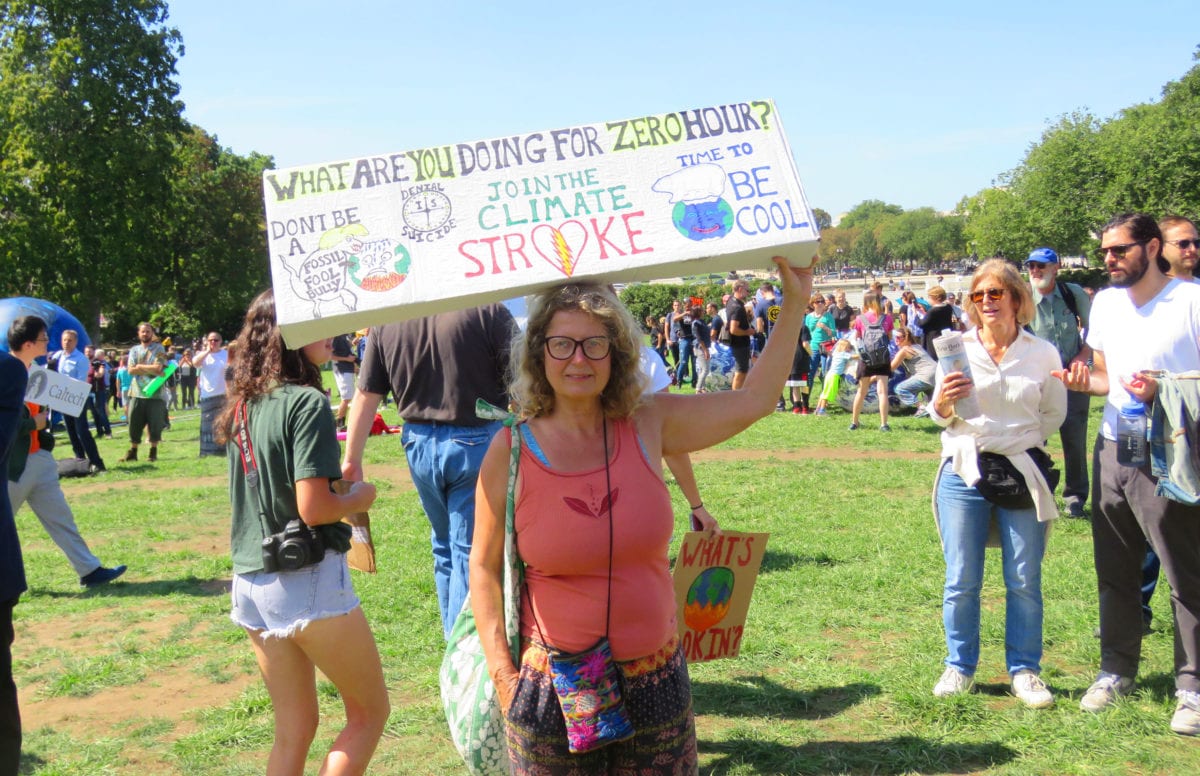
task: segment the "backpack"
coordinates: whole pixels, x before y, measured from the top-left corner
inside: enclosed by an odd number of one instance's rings
[[[883,326],[883,316],[881,315],[874,323],[865,323],[863,337],[859,349],[864,366],[868,368],[880,368],[889,366],[891,362],[888,344],[888,338]]]

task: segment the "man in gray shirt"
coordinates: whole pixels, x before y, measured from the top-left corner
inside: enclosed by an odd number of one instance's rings
[[[1076,362],[1086,365],[1091,358],[1091,351],[1084,340],[1083,333],[1088,328],[1091,300],[1079,285],[1057,281],[1059,257],[1051,248],[1038,248],[1031,252],[1026,262],[1031,283],[1036,313],[1029,326],[1034,335],[1055,345],[1065,368]],[[1088,414],[1091,396],[1070,390],[1066,419],[1059,431],[1064,453],[1064,480],[1063,497],[1069,517],[1083,518],[1089,491],[1088,468]]]

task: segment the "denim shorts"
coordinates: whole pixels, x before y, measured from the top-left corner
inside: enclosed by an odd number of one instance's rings
[[[262,632],[263,637],[288,638],[301,630],[311,621],[346,615],[359,606],[360,602],[353,589],[345,554],[328,551],[320,563],[293,571],[269,572],[261,571],[234,575],[231,594],[232,604],[231,618],[234,623],[249,629]]]

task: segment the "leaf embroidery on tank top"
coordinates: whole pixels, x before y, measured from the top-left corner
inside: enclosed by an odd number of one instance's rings
[[[588,502],[581,499],[569,496],[563,496],[564,503],[572,510],[585,516],[599,519],[611,510],[611,507],[617,499],[619,494],[619,488],[613,488],[611,495],[611,503],[609,497],[606,493],[600,500],[597,508],[593,508]]]

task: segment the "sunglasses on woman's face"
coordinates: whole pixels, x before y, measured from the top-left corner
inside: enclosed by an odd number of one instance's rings
[[[1003,299],[1006,294],[1006,289],[1002,288],[988,288],[988,289],[972,291],[968,295],[970,300],[977,305],[981,303],[985,297],[989,300],[994,302]]]

